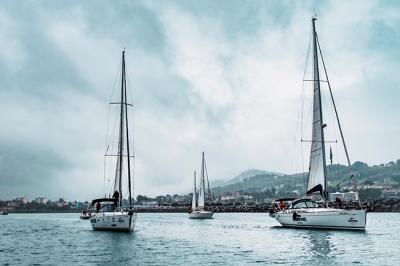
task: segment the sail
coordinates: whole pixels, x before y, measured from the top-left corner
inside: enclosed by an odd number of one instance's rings
[[[196,209],[196,171],[194,171],[194,186],[192,200],[192,208],[193,210]]]
[[[123,144],[124,133],[121,127],[121,131],[119,134],[120,142],[119,140],[118,147],[118,151],[116,167],[114,182],[114,186],[113,193],[117,190],[120,196],[122,195],[122,180],[123,162],[123,155],[122,157],[124,145]],[[122,125],[123,124],[123,120],[121,120]]]
[[[124,118],[126,115],[126,91],[125,68],[125,51],[123,51],[122,56],[122,62],[121,93],[120,107],[119,128],[119,133],[117,161],[115,175],[114,184],[114,188],[113,193],[118,192],[119,198],[118,197],[119,206],[122,207],[122,178],[123,164],[124,142],[124,126],[125,128]],[[126,144],[129,146],[129,143]],[[126,130],[128,131],[128,127]],[[126,121],[127,123],[127,118]],[[128,159],[129,161],[129,156]]]
[[[312,142],[311,146],[309,170],[307,186],[307,194],[311,194],[315,192],[320,192],[322,195],[326,190],[326,167],[324,135],[323,130],[324,127],[322,114],[321,97],[319,73],[318,61],[317,44],[315,26],[315,17],[312,21],[313,25],[313,41],[314,65],[313,82],[314,86],[313,103],[313,113],[312,136]]]
[[[205,188],[204,171],[204,151],[202,154],[202,162],[201,171],[200,184],[198,200],[198,206],[199,208],[203,208],[205,205]]]

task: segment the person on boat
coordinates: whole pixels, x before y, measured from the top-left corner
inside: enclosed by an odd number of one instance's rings
[[[284,201],[282,199],[279,204],[279,208],[282,210],[284,210],[286,207],[286,205]]]
[[[119,192],[116,190],[114,193],[112,198],[114,199],[114,207],[117,207],[119,200]]]
[[[335,201],[337,209],[338,208],[342,208],[342,200],[338,197],[336,197]]]
[[[96,205],[96,212],[98,213],[100,210],[101,206],[100,202],[97,202]]]

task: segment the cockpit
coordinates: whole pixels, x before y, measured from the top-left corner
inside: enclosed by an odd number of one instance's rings
[[[294,201],[290,204],[289,209],[293,209],[310,208],[318,208],[320,207],[318,203],[311,199],[299,199]]]

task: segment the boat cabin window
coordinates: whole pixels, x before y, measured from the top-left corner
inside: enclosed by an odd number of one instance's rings
[[[106,204],[108,205],[104,205],[100,210],[100,212],[107,212],[114,211],[115,207],[114,209],[114,205],[110,204]]]
[[[295,202],[292,206],[293,209],[306,208],[307,208],[307,206],[305,202],[303,201],[299,201],[301,202]]]
[[[313,201],[308,201],[306,202],[305,202],[308,208],[318,208],[319,207],[317,203]]]
[[[304,199],[306,200],[301,200],[293,202],[290,208],[292,209],[307,208],[318,208],[319,206],[315,201]]]

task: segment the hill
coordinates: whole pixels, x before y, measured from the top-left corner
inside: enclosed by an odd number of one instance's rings
[[[260,192],[269,192],[283,196],[304,195],[306,183],[307,173],[299,173],[291,175],[286,175],[274,172],[253,169],[244,172],[228,181],[219,185],[214,185],[213,193],[218,194],[237,192],[247,192],[251,193]],[[363,162],[357,161],[352,166],[352,172],[356,178],[359,188],[373,189],[379,187],[385,187],[400,188],[400,159],[395,162],[371,166]],[[352,187],[350,167],[337,164],[328,167],[327,171],[329,191],[332,192]]]
[[[243,182],[245,179],[256,176],[261,175],[273,175],[280,176],[284,175],[284,174],[276,172],[263,170],[254,169],[250,169],[241,173],[237,176],[227,181],[223,181],[219,180],[213,182],[212,187],[222,187]]]

